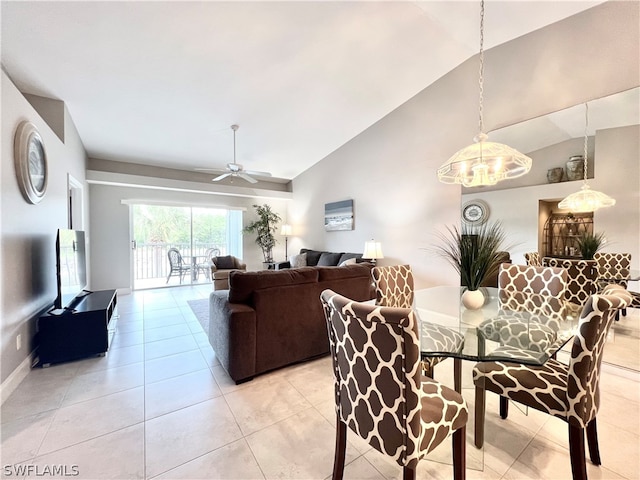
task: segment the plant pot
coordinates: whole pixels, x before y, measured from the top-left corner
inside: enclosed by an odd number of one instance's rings
[[[483,294],[481,290],[466,290],[462,295],[462,302],[465,307],[470,310],[475,310],[479,309],[484,305],[485,299]]]
[[[582,180],[584,177],[584,160],[583,156],[572,156],[566,163],[566,176],[568,181]]]

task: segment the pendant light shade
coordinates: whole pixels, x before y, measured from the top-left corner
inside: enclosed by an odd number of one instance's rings
[[[488,137],[483,131],[483,87],[484,53],[483,47],[484,39],[484,0],[482,0],[480,16],[480,55],[479,84],[480,88],[479,97],[479,133],[474,139],[475,143],[458,151],[436,171],[441,183],[460,184],[467,187],[494,185],[500,181],[519,177],[524,175],[530,171],[532,163],[531,158],[506,145],[487,141]]]
[[[587,152],[588,130],[588,104],[585,104],[585,126],[583,164],[583,184],[580,191],[571,194],[562,200],[558,205],[559,208],[579,213],[584,212],[592,212],[602,208],[614,206],[616,201],[604,193],[592,190],[587,182]]]
[[[527,173],[531,168],[532,160],[516,150],[504,144],[486,141],[487,135],[481,134],[474,138],[476,143],[466,147],[457,152],[444,164],[437,171],[441,183],[460,184],[467,187],[494,185],[500,181],[519,177]]]

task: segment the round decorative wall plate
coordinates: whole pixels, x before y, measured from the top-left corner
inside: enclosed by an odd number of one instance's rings
[[[465,203],[462,208],[462,218],[464,222],[470,225],[477,225],[482,224],[486,222],[489,216],[489,208],[487,204],[483,201],[479,200],[472,200]]]
[[[46,154],[41,136],[33,123],[24,120],[18,127],[14,139],[14,158],[17,180],[22,193],[25,199],[29,202],[33,204],[39,203],[45,195],[48,179],[48,170]]]

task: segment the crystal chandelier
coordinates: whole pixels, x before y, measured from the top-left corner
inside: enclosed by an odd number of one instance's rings
[[[437,175],[441,182],[451,184],[460,184],[467,187],[495,185],[499,181],[520,177],[531,171],[532,159],[506,145],[487,141],[488,137],[483,131],[483,88],[484,54],[483,46],[484,40],[484,0],[482,0],[480,16],[480,50],[479,57],[480,61],[479,76],[479,133],[474,139],[475,143],[457,152],[437,170]]]
[[[584,166],[583,175],[583,184],[580,191],[571,194],[562,200],[557,206],[561,209],[566,209],[573,212],[592,212],[605,207],[609,207],[615,205],[616,201],[604,193],[592,190],[587,182],[587,151],[588,129],[588,104],[585,103],[585,124],[584,147],[583,162]]]

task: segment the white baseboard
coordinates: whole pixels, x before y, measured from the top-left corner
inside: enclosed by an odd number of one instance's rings
[[[32,352],[7,378],[0,386],[0,404],[3,404],[28,374],[31,369],[34,359],[34,352]]]
[[[127,295],[131,294],[132,291],[131,288],[118,288],[116,289],[117,295]]]

